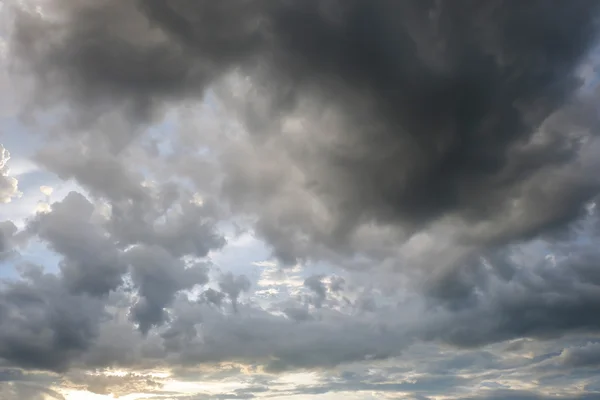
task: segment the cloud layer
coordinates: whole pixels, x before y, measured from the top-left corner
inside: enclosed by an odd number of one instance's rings
[[[600,300],[597,199],[600,192],[596,73],[598,1],[480,1],[237,0],[205,1],[181,0],[49,0],[8,5],[0,11],[12,21],[2,64],[23,97],[18,114],[6,121],[17,156],[33,161],[38,169],[11,176],[8,150],[0,145],[0,204],[26,204],[34,188],[39,202],[26,218],[9,215],[0,224],[0,339],[0,366],[10,371],[45,371],[63,382],[10,378],[0,391],[5,397],[61,398],[57,387],[101,393],[142,393],[168,396],[168,380],[136,373],[161,368],[180,381],[200,368],[205,379],[225,384],[227,367],[243,369],[250,379],[216,398],[310,395],[319,396],[377,393],[381,396],[524,399],[600,398],[600,387],[591,372],[597,367]],[[286,387],[284,375],[312,372],[311,381]],[[200,391],[174,398],[212,398],[218,394]],[[127,375],[108,375],[110,368],[128,370]],[[557,377],[559,371],[572,377],[568,385]],[[240,382],[243,372],[230,373]]]

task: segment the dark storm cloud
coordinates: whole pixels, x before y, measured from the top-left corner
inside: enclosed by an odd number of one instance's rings
[[[61,279],[53,275],[43,273],[39,268],[27,267],[24,271],[24,281],[2,284],[0,294],[0,357],[18,367],[61,371],[68,367],[72,359],[86,352],[93,342],[98,332],[98,325],[103,315],[103,304],[98,300],[82,295],[74,295],[69,292]]]
[[[205,257],[209,251],[222,248],[226,242],[222,234],[216,227],[217,220],[209,202],[201,206],[192,203],[190,196],[183,196],[177,191],[169,201],[165,201],[166,194],[169,184],[157,189],[158,193],[152,198],[147,197],[145,202],[132,200],[112,204],[110,218],[107,228],[111,235],[124,246],[142,243],[149,246],[156,246],[164,248],[175,257],[190,255]]]
[[[203,292],[201,297],[202,301],[204,301],[209,304],[212,304],[218,307],[221,307],[223,301],[227,295],[225,293],[210,288]]]
[[[29,230],[48,243],[52,249],[64,257],[60,265],[61,271],[66,283],[73,292],[78,293],[84,292],[94,295],[104,295],[121,285],[123,275],[126,271],[126,265],[120,258],[120,253],[115,244],[102,228],[93,222],[94,205],[82,195],[76,192],[70,192],[65,199],[52,205],[52,211],[46,214],[40,214],[30,222]]]
[[[267,152],[253,162],[247,159],[237,162],[225,186],[227,194],[243,208],[255,196],[262,217],[256,229],[275,245],[278,257],[287,262],[304,255],[300,243],[306,232],[315,242],[338,248],[357,226],[374,220],[384,224],[398,223],[409,231],[421,228],[440,217],[450,215],[471,224],[493,222],[484,232],[466,234],[471,242],[495,243],[531,237],[562,225],[578,216],[584,203],[595,195],[599,186],[588,164],[573,164],[581,155],[575,135],[582,118],[570,116],[564,107],[578,85],[572,70],[592,42],[593,6],[583,3],[557,3],[550,9],[542,2],[529,2],[526,7],[509,2],[438,2],[436,7],[427,2],[345,2],[329,21],[312,2],[292,2],[294,11],[279,9],[275,21],[277,41],[283,50],[273,56],[282,78],[276,96],[288,88],[299,102],[304,94],[317,104],[308,115],[315,120],[299,131],[310,139],[293,149],[293,141],[274,148],[289,152],[292,166],[304,172],[304,190],[316,195],[329,212],[329,225],[322,229],[305,221],[315,214],[302,215],[300,200],[292,207],[293,198],[282,197],[294,169],[268,168]],[[333,125],[318,125],[330,113],[340,113]],[[287,104],[279,97],[273,98],[275,104]],[[279,196],[281,202],[270,201],[269,196]],[[496,224],[501,214],[506,222]]]
[[[593,316],[600,311],[600,279],[594,274],[600,264],[600,254],[596,248],[578,244],[567,244],[558,242],[552,246],[554,253],[547,256],[543,254],[535,259],[515,259],[520,255],[518,251],[505,251],[490,257],[485,261],[468,265],[463,270],[446,276],[430,290],[431,313],[440,312],[443,317],[439,319],[433,317],[428,328],[424,328],[424,337],[437,338],[458,346],[473,347],[513,339],[527,337],[546,339],[577,332],[598,332],[600,325]],[[565,361],[578,362],[577,351],[567,352]],[[595,359],[590,348],[589,360]],[[599,240],[594,236],[592,241]]]
[[[598,332],[600,299],[597,251],[564,250],[558,264],[515,262],[505,244],[559,232],[583,214],[584,206],[599,195],[596,93],[580,94],[576,68],[595,44],[599,1],[394,0],[219,0],[51,0],[43,13],[18,12],[10,48],[16,63],[35,80],[37,92],[25,113],[55,106],[69,115],[59,129],[50,132],[60,139],[38,154],[37,161],[66,180],[74,178],[94,196],[109,202],[110,214],[100,222],[92,222],[93,204],[75,193],[29,223],[29,229],[63,256],[60,277],[39,274],[23,282],[5,285],[0,292],[0,357],[18,366],[62,370],[85,352],[91,366],[169,359],[186,364],[221,362],[263,362],[268,371],[321,367],[394,357],[417,336],[468,348],[520,337],[546,338],[575,331]],[[220,190],[213,194],[235,214],[253,217],[255,231],[272,245],[275,255],[285,263],[364,252],[369,268],[379,266],[381,258],[397,256],[403,240],[422,230],[436,246],[423,261],[407,258],[410,268],[441,266],[423,279],[429,310],[416,319],[368,294],[355,302],[364,313],[348,316],[330,308],[326,296],[340,296],[344,286],[339,279],[326,286],[321,276],[308,277],[304,285],[314,293],[315,317],[301,303],[284,306],[285,318],[239,303],[240,295],[251,288],[248,278],[225,273],[217,283],[220,290],[206,289],[197,303],[179,301],[178,293],[208,282],[204,265],[186,266],[184,256],[205,257],[226,244],[217,227],[220,215],[210,200],[198,206],[178,183],[161,182],[155,190],[142,185],[143,173],[127,166],[136,162],[123,149],[148,125],[161,118],[162,106],[200,98],[212,88],[218,104],[227,107],[228,118],[241,120],[249,134],[210,143]],[[129,321],[98,325],[103,307],[98,301],[121,286],[128,265],[136,298],[128,315],[145,337],[142,342]],[[410,391],[463,383],[444,376],[416,384],[365,385],[364,390]],[[186,173],[204,160],[189,148],[189,165]],[[219,309],[227,297],[237,312],[233,318]],[[139,169],[160,175],[159,156],[156,164],[141,165]],[[453,226],[448,244],[437,239],[446,226]],[[503,392],[507,398],[528,398],[526,394]],[[317,386],[319,394],[332,390]]]
[[[208,282],[207,267],[200,262],[188,267],[180,260],[173,257],[163,248],[156,246],[151,247],[143,246],[138,246],[126,252],[126,258],[131,266],[131,278],[138,290],[140,299],[132,308],[132,319],[139,324],[139,330],[146,335],[152,326],[160,326],[167,318],[165,308],[171,304],[177,292],[186,289],[191,289],[195,286]]]
[[[581,347],[573,347],[564,350],[561,355],[562,364],[568,367],[597,367],[600,363],[600,343],[590,343]]]
[[[580,119],[570,125],[547,119],[569,103],[579,83],[573,71],[594,43],[598,2],[591,0],[549,2],[537,0],[523,4],[510,1],[335,1],[241,1],[141,0],[137,2],[54,1],[47,18],[19,13],[11,49],[32,70],[48,100],[67,100],[80,118],[99,114],[116,106],[138,121],[147,119],[161,102],[199,96],[219,76],[234,70],[253,77],[252,82],[263,98],[249,97],[242,113],[249,129],[262,138],[286,115],[298,111],[303,98],[340,117],[333,132],[324,126],[312,126],[304,148],[286,148],[306,177],[300,188],[317,196],[331,216],[330,224],[321,231],[288,209],[280,210],[281,218],[272,216],[278,212],[256,207],[259,218],[256,230],[274,244],[276,254],[287,262],[306,255],[297,242],[301,236],[336,247],[363,222],[399,223],[410,231],[448,214],[470,222],[495,221],[500,213],[522,216],[478,237],[483,242],[500,242],[529,237],[560,226],[578,216],[583,204],[597,194],[598,181],[589,175],[589,164],[574,162],[580,157],[579,138],[572,133]],[[234,204],[256,196],[249,187],[260,187],[268,177],[260,176],[261,166],[245,164],[225,177],[225,193]],[[275,179],[265,196],[278,196],[286,174]]]

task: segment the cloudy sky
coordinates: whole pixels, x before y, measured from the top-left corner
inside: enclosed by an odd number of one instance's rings
[[[600,400],[600,222],[596,205],[600,195],[599,89],[598,85],[600,1],[593,0],[0,0],[0,400],[407,399]]]

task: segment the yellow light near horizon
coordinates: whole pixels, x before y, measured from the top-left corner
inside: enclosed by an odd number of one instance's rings
[[[121,396],[117,397],[111,394],[109,395],[104,395],[96,394],[86,391],[78,391],[73,390],[69,391],[65,391],[62,393],[66,400],[130,400],[149,399],[157,396],[153,394],[148,394],[138,393]]]
[[[66,391],[62,393],[66,400],[115,400],[114,396],[110,395],[100,395],[85,391],[76,391]]]

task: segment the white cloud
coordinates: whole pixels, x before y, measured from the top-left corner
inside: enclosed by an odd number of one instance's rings
[[[54,190],[52,187],[48,186],[40,186],[40,192],[46,196],[49,197],[51,196]]]
[[[21,192],[19,192],[18,187],[18,180],[10,175],[11,171],[8,164],[10,159],[10,152],[1,145],[0,146],[0,203],[10,203],[12,200],[21,196]]]

